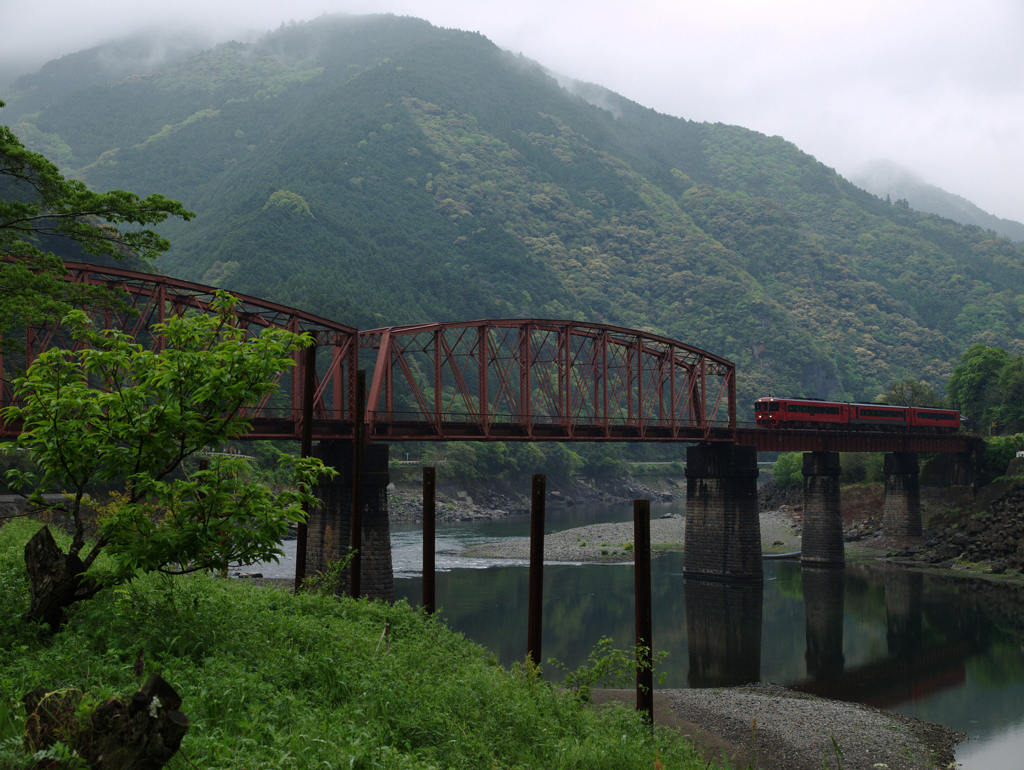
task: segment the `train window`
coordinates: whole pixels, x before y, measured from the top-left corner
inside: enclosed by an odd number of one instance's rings
[[[769,406],[769,411],[771,412],[775,412],[779,411],[779,404],[777,403],[771,403]]]
[[[762,410],[762,405],[759,403],[755,403],[754,408],[755,413],[760,413]]]
[[[809,414],[831,414],[838,415],[840,411],[838,406],[827,406],[815,404],[790,404],[789,411],[793,412]]]
[[[918,412],[918,416],[923,419],[949,421],[953,421],[956,419],[954,413],[928,412]]]
[[[903,416],[903,412],[899,410],[874,409],[862,408],[858,411],[861,417],[871,417],[889,419],[901,419]]]

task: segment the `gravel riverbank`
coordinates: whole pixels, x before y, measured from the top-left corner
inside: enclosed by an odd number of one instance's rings
[[[734,688],[657,690],[654,705],[655,723],[678,730],[703,750],[708,760],[714,759],[722,766],[768,770],[820,770],[827,767],[848,770],[945,770],[954,766],[954,746],[965,737],[947,728],[858,704],[830,700],[792,691],[777,685],[757,684]],[[598,707],[617,702],[632,708],[635,703],[635,690],[595,690],[591,692]]]
[[[633,521],[624,522],[595,524],[546,535],[544,551],[545,561],[574,563],[581,562],[632,562],[633,534]],[[800,550],[800,533],[787,515],[777,512],[760,513],[760,520],[763,554],[789,553]],[[686,518],[674,513],[651,521],[651,544],[654,551],[682,550]],[[486,558],[528,559],[530,540],[524,537],[507,539],[500,542],[472,546],[462,553],[467,557]]]

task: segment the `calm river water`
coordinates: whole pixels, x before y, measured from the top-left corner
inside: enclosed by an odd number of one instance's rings
[[[1009,770],[1024,766],[1024,588],[896,569],[851,565],[845,571],[802,569],[798,562],[765,561],[765,586],[745,587],[683,580],[682,554],[670,554],[653,560],[652,577],[654,651],[669,651],[661,671],[667,675],[662,687],[713,687],[750,682],[775,682],[829,697],[862,702],[964,731],[971,737],[959,747],[955,758],[967,770]],[[437,606],[448,625],[493,652],[507,667],[525,656],[528,571],[525,563],[463,560],[456,555],[466,544],[529,536],[529,516],[437,527]],[[583,665],[598,639],[608,636],[621,648],[633,645],[633,565],[584,564],[544,565],[543,659],[556,658],[571,669]],[[396,596],[419,606],[422,595],[422,539],[419,527],[391,531]],[[547,510],[547,527],[550,532],[605,521],[633,521],[632,505]],[[652,506],[652,517],[679,508],[670,504]],[[559,672],[548,666],[546,672],[557,679]]]
[[[669,653],[658,672],[667,675],[660,688],[713,687],[759,681],[779,683],[819,695],[866,703],[944,725],[969,734],[956,756],[964,770],[998,770],[1024,767],[1024,588],[974,579],[926,575],[894,568],[850,564],[845,571],[802,569],[798,562],[766,561],[764,586],[740,586],[682,579],[682,554],[669,554],[653,560],[652,578],[654,651]],[[526,563],[463,559],[457,555],[468,544],[529,535],[529,516],[523,515],[500,520],[437,526],[436,591],[438,609],[450,627],[490,650],[505,666],[523,660],[526,647],[528,569]],[[632,646],[634,629],[632,565],[545,564],[542,659],[556,658],[571,669],[582,665],[598,640],[609,636],[619,648]],[[396,597],[419,607],[422,594],[422,541],[420,528],[392,528]],[[607,521],[632,521],[631,505],[548,509],[548,532]],[[679,509],[674,504],[654,504],[651,517]],[[547,676],[561,678],[557,668],[545,665]],[[285,563],[282,574],[295,574]]]

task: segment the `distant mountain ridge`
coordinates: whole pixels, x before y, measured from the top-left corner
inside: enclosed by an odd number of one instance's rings
[[[918,175],[892,161],[886,160],[876,160],[863,166],[850,176],[850,181],[881,198],[889,197],[893,200],[906,200],[912,208],[941,216],[966,225],[974,225],[1009,238],[1019,244],[1024,243],[1024,223],[1000,218],[986,212],[970,201],[926,182]]]
[[[33,113],[72,93],[96,85],[150,72],[171,65],[198,54],[210,46],[210,40],[192,33],[150,30],[67,55],[48,62],[37,72],[20,76],[7,88],[5,121],[16,122],[21,116]]]
[[[741,400],[771,393],[871,400],[894,379],[913,375],[940,389],[962,351],[977,341],[1024,353],[1024,269],[1019,248],[988,231],[883,199],[855,186],[782,139],[727,125],[691,122],[657,113],[598,86],[555,78],[540,64],[501,50],[479,34],[435,27],[420,19],[386,16],[326,17],[277,29],[256,41],[223,43],[164,67],[52,91],[55,98],[11,126],[24,142],[96,188],[159,192],[182,201],[198,215],[193,222],[165,226],[174,246],[158,265],[170,274],[288,303],[364,329],[388,324],[495,317],[538,317],[582,319],[653,331],[726,356],[738,364]]]

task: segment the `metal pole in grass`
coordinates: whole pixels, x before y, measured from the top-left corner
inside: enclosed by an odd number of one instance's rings
[[[535,474],[532,478],[531,509],[530,559],[529,574],[528,633],[527,654],[535,665],[540,665],[541,658],[543,584],[544,531],[546,476],[542,474]]]
[[[653,725],[652,604],[651,581],[650,500],[634,500],[634,562],[637,662],[637,695],[636,710],[644,713],[648,723]]]
[[[356,379],[355,408],[353,423],[353,469],[352,492],[351,531],[350,545],[353,555],[350,566],[350,595],[354,598],[359,598],[361,590],[362,511],[362,490],[365,432],[365,392],[366,374],[365,370],[358,370]]]
[[[313,405],[316,381],[315,376],[316,348],[314,344],[303,351],[303,378],[301,444],[301,458],[308,458],[312,452],[312,433]],[[307,542],[308,534],[307,524],[305,520],[297,526],[296,553],[295,592],[300,591],[306,576]],[[303,503],[303,510],[308,518],[309,510],[308,503]]]
[[[436,469],[432,467],[423,467],[423,590],[422,605],[427,614],[434,614],[436,607],[435,576],[435,527],[436,505]]]

